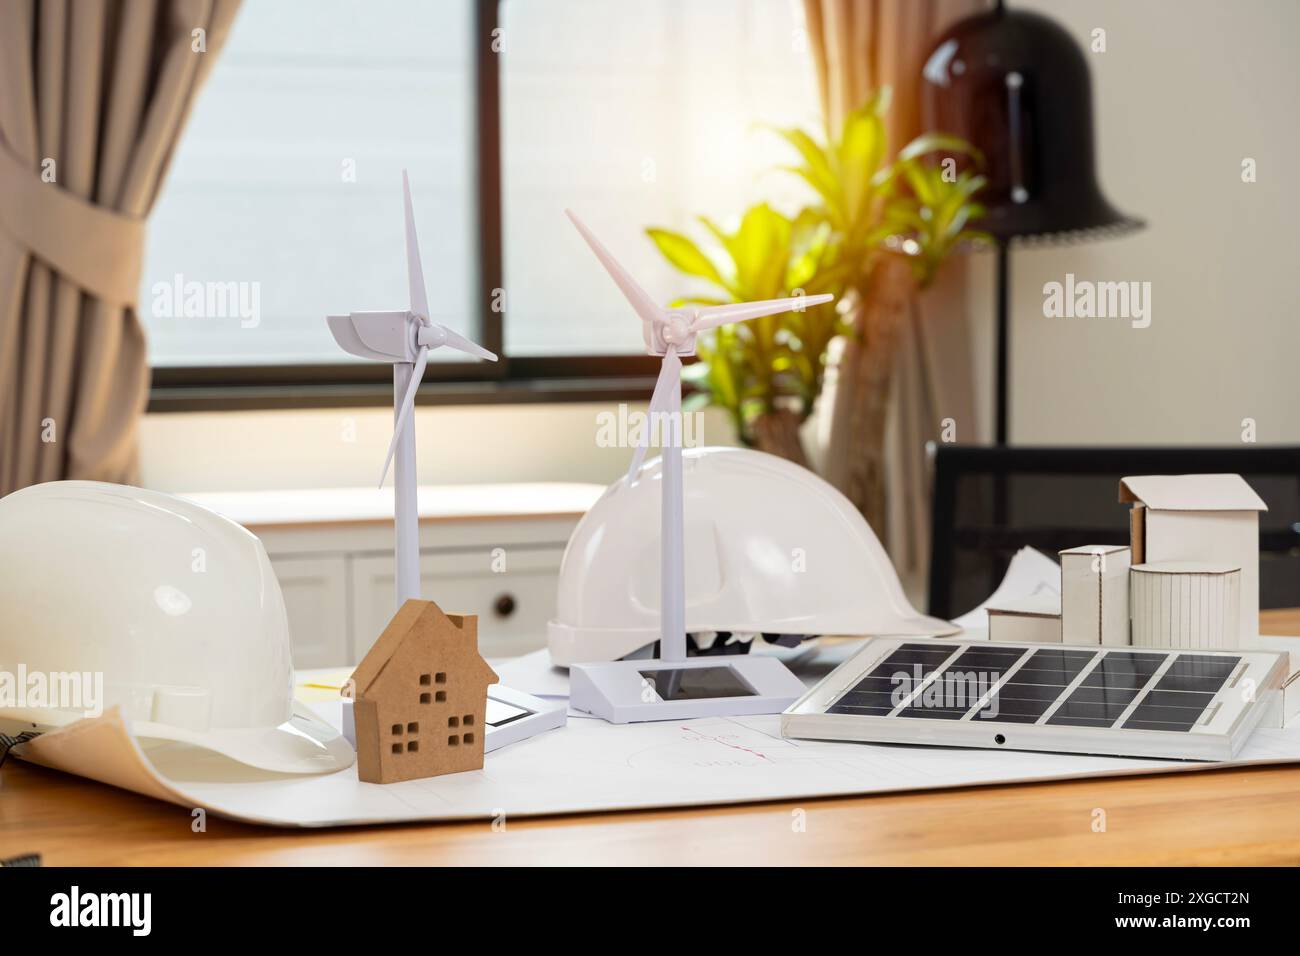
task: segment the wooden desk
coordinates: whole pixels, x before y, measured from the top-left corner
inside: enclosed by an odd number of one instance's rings
[[[614,813],[513,821],[497,832],[486,823],[409,825],[310,832],[266,829],[210,818],[206,834],[192,834],[187,810],[12,760],[0,773],[0,858],[39,851],[47,865],[200,864],[318,865],[615,864],[1010,864],[1203,865],[1300,863],[1300,766],[1185,773],[670,811]],[[1263,613],[1265,633],[1300,634],[1300,609]],[[1096,809],[1105,810],[1105,832],[1093,832]],[[791,825],[802,809],[802,832]]]

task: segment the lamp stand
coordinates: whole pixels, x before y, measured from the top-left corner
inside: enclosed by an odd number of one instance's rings
[[[997,242],[996,257],[996,301],[995,444],[1000,447],[1006,446],[1009,440],[1008,405],[1009,377],[1009,297],[1010,293],[1009,274],[1009,241],[1004,239]]]
[[[1001,239],[997,241],[996,258],[996,328],[995,447],[1006,447],[1008,443],[1009,298],[1010,294],[1009,273],[1009,240]],[[995,528],[1005,528],[1008,522],[1009,500],[1006,474],[999,469],[993,486],[993,523]],[[990,586],[996,589],[1006,572],[1007,561],[995,557],[990,566]]]

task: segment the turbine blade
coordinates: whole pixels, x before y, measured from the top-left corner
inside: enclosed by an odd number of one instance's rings
[[[462,352],[488,361],[498,361],[498,355],[466,338],[453,330],[439,324],[445,336],[445,345]]]
[[[423,277],[409,182],[407,171],[403,170],[403,182],[407,269],[411,311],[419,317],[422,323],[428,324],[429,319],[429,309]]]
[[[696,317],[691,326],[693,332],[711,328],[730,323],[750,320],[760,317],[794,311],[832,301],[834,296],[827,294],[808,296],[801,296],[772,300],[707,307],[697,310]]]
[[[643,436],[643,441],[636,446],[626,476],[628,485],[636,478],[647,453],[656,415],[669,412],[673,406],[672,397],[675,390],[680,397],[680,379],[682,364],[673,346],[669,346],[663,357],[660,371],[649,403],[646,426]],[[668,428],[681,427],[680,423],[669,423]]]
[[[665,313],[636,282],[626,270],[621,266],[573,211],[566,208],[565,212],[643,322],[643,335],[647,348],[652,347],[653,339],[652,328],[655,321],[663,321]]]
[[[393,435],[389,446],[379,484],[382,488],[399,442],[406,419],[413,413],[414,398],[422,379],[427,364],[429,349],[422,346],[416,361],[394,425]]]

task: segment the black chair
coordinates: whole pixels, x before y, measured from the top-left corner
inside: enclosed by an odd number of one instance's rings
[[[931,448],[934,468],[932,541],[928,613],[947,620],[981,603],[1002,578],[1010,559],[1022,546],[1032,546],[1054,558],[1059,550],[1086,544],[1129,544],[1129,505],[1118,502],[1118,484],[1123,476],[1157,474],[1240,473],[1270,508],[1260,515],[1260,607],[1300,607],[1300,447],[1132,448],[999,447],[936,445]]]

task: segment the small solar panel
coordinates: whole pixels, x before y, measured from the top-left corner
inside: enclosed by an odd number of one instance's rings
[[[1230,759],[1257,724],[1269,695],[1277,693],[1286,672],[1282,655],[1270,652],[1211,652],[1058,645],[1052,646],[934,640],[873,639],[788,709],[781,720],[784,736],[795,737],[1195,759]]]

